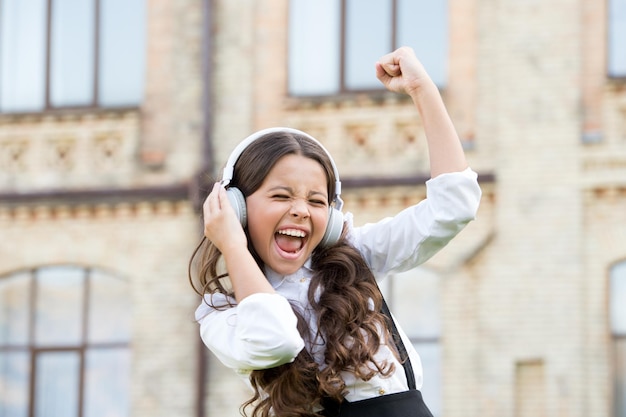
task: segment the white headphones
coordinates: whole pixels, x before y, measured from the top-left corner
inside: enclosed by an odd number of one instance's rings
[[[330,154],[320,142],[308,134],[299,130],[285,127],[276,127],[261,130],[252,134],[246,138],[234,149],[229,157],[225,166],[221,183],[225,187],[227,187],[227,195],[242,225],[245,227],[247,223],[247,214],[245,198],[242,192],[235,187],[228,187],[233,177],[235,164],[242,153],[251,143],[268,134],[278,132],[284,132],[304,136],[318,145],[325,151],[331,163],[335,178],[335,192],[330,205],[328,221],[324,235],[320,243],[321,246],[328,246],[332,245],[338,241],[342,231],[343,225],[343,214],[341,211],[343,202],[340,196],[341,192],[341,184],[336,166]]]

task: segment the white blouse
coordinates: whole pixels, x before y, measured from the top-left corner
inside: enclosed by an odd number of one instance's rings
[[[297,320],[288,301],[299,306],[314,335],[316,321],[312,311],[308,308],[307,293],[312,274],[310,260],[295,273],[284,277],[267,268],[265,274],[277,293],[273,294],[262,293],[250,295],[232,308],[214,309],[210,305],[236,304],[235,300],[222,294],[207,295],[196,311],[196,319],[199,323],[202,340],[221,362],[240,374],[248,384],[251,370],[269,368],[291,362],[306,345],[296,327]],[[435,254],[463,229],[466,224],[475,218],[481,195],[476,173],[469,168],[462,172],[442,174],[426,182],[427,198],[392,217],[360,227],[354,227],[352,215],[347,212],[345,219],[349,228],[348,239],[361,253],[378,280],[391,272],[405,271],[420,265]],[[389,347],[383,341],[375,359],[393,361],[395,365],[395,373],[387,378],[377,375],[368,381],[363,381],[350,372],[341,373],[346,385],[348,401],[356,401],[380,395],[408,390],[404,368],[396,359]],[[422,387],[422,366],[418,355],[402,328],[397,325],[411,359],[417,390]],[[323,364],[323,345],[314,341],[311,346],[306,346],[317,362]]]

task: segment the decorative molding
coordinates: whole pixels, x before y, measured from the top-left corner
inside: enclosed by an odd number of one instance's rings
[[[626,169],[626,156],[622,156],[618,155],[617,156],[605,155],[607,156],[591,157],[585,158],[583,161],[583,167],[584,171],[596,171],[619,170]]]
[[[0,193],[0,206],[7,206],[11,207],[20,206],[49,205],[53,206],[60,205],[71,205],[69,206],[127,203],[162,201],[174,201],[191,200],[191,185],[184,183],[151,187],[133,188],[126,188],[67,190],[53,189],[42,192],[23,193],[19,192],[9,193]]]
[[[174,217],[181,215],[193,214],[192,205],[187,201],[170,201],[162,200],[158,201],[126,202],[89,204],[77,204],[73,205],[67,204],[52,205],[48,204],[24,205],[11,207],[7,206],[0,206],[0,223],[5,222],[9,223],[23,221],[29,222],[38,221],[55,221],[85,219],[104,219],[135,218],[161,216]]]
[[[591,187],[584,190],[585,199],[589,202],[598,201],[613,201],[619,199],[626,199],[626,184],[619,186],[614,186],[608,185]]]
[[[117,111],[30,115],[1,115],[0,120],[0,190],[35,190],[55,188],[89,188],[124,184],[130,182],[130,175],[139,169],[136,157],[140,133],[140,119],[138,109]]]

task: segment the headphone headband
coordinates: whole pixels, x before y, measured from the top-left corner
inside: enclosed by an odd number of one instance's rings
[[[271,133],[282,132],[290,133],[303,136],[320,146],[329,158],[335,177],[335,194],[333,198],[336,210],[341,210],[343,203],[340,197],[341,191],[341,183],[338,171],[332,157],[326,148],[316,139],[310,135],[302,131],[296,129],[285,127],[274,127],[258,131],[252,134],[247,137],[237,145],[230,155],[225,165],[221,182],[224,187],[229,186],[234,174],[234,166],[242,153],[251,143],[264,136]]]

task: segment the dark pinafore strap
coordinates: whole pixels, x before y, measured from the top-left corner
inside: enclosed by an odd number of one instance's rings
[[[411,363],[408,352],[403,342],[386,302],[384,298],[382,300],[382,312],[388,319],[390,323],[392,332],[393,340],[398,351],[404,368],[409,389],[416,390],[416,385],[415,378]]]

